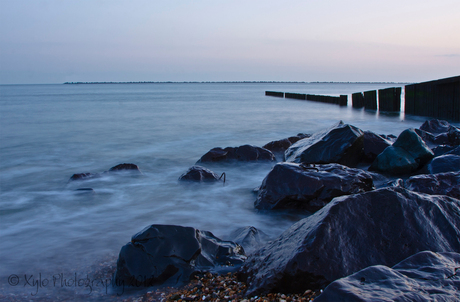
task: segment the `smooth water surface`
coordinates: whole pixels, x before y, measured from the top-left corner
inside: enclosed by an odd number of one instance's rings
[[[96,262],[108,255],[116,255],[134,234],[151,224],[177,224],[211,231],[219,237],[225,237],[236,228],[252,225],[262,230],[273,238],[303,216],[283,213],[260,213],[252,207],[255,197],[252,190],[259,185],[273,164],[258,163],[212,166],[216,173],[226,172],[227,180],[225,185],[180,184],[176,179],[211,148],[250,144],[261,146],[271,141],[302,133],[311,133],[329,127],[340,120],[377,133],[398,135],[401,131],[410,127],[419,127],[425,118],[405,117],[401,114],[383,114],[334,105],[264,96],[264,90],[333,95],[343,94],[396,86],[391,84],[344,84],[312,83],[308,84],[256,83],[167,83],[161,84],[23,85],[0,86],[0,251],[2,283],[12,274],[71,272],[86,273],[80,268]],[[139,166],[144,175],[134,176],[129,174],[107,175],[93,180],[68,182],[73,173],[102,172],[120,163],[133,163]],[[95,193],[77,193],[77,188],[93,188]]]

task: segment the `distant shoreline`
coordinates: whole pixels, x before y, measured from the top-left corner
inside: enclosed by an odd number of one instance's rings
[[[335,81],[328,82],[324,81],[324,82],[317,81],[313,82],[297,81],[184,81],[180,82],[172,81],[139,81],[135,82],[66,82],[62,84],[125,84],[198,84],[221,83],[254,84],[260,83],[261,84],[269,84],[273,83],[278,84],[278,83],[283,84],[289,83],[296,84],[309,84],[313,83],[320,84],[409,84],[409,82],[333,82]]]

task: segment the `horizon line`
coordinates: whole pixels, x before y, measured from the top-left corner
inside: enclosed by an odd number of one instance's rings
[[[220,83],[282,83],[294,83],[298,84],[319,83],[327,83],[350,84],[407,84],[413,82],[396,82],[388,81],[390,82],[376,81],[371,81],[367,82],[363,81],[309,81],[311,82],[303,81],[119,81],[121,82],[115,81],[95,81],[85,82],[79,81],[77,82],[64,82],[63,84],[118,84],[190,84],[188,83],[195,84]]]

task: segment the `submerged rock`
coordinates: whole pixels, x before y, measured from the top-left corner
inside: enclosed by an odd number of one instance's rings
[[[328,130],[313,134],[311,137],[300,140],[291,146],[285,153],[286,161],[300,163],[316,163],[320,164],[325,163],[337,163],[352,167],[357,165],[361,160],[363,153],[363,143],[364,133],[359,129],[351,125],[345,124],[341,121]]]
[[[339,279],[328,285],[321,295],[315,299],[315,302],[330,301],[360,301],[364,302],[385,301],[460,301],[460,282],[458,270],[460,266],[460,254],[452,252],[436,253],[429,251],[424,251],[416,254],[404,260],[391,268],[380,265],[368,267],[354,274],[344,278]]]
[[[82,180],[87,180],[95,178],[100,177],[100,174],[98,173],[77,173],[79,174],[74,174],[70,177],[69,181]]]
[[[241,246],[233,242],[220,240],[210,232],[198,230],[194,228],[170,225],[151,225],[132,237],[131,242],[122,247],[117,263],[115,281],[126,286],[149,286],[165,284],[178,285],[188,281],[193,272],[224,266],[241,264],[246,258],[244,251]]]
[[[316,165],[312,166],[294,163],[277,163],[264,179],[259,189],[257,199],[255,202],[255,208],[260,209],[304,209],[310,211],[315,211],[320,209],[334,198],[338,196],[360,193],[373,189],[373,180],[371,175],[363,170],[351,168],[337,164]]]
[[[392,146],[388,147],[380,154],[377,157],[372,164],[369,169],[372,170],[395,175],[409,174],[420,168],[428,162],[434,155],[430,148],[422,140],[413,129],[407,129],[402,132],[396,141]]]
[[[213,162],[238,161],[275,161],[275,157],[273,153],[266,149],[255,146],[249,145],[244,145],[237,147],[228,147],[224,149],[218,147],[212,149],[200,158],[197,163]]]
[[[451,197],[416,193],[400,188],[384,188],[368,192],[336,198],[316,213],[296,223],[280,236],[252,254],[239,271],[240,278],[248,283],[248,296],[262,293],[282,291],[296,293],[310,289],[323,288],[332,281],[347,276],[372,265],[380,265],[393,266],[404,259],[418,252],[428,250],[436,252],[454,252],[460,250],[460,201]]]
[[[219,175],[208,169],[200,166],[195,165],[190,168],[189,169],[186,173],[182,174],[179,178],[180,181],[186,181],[205,182],[216,182],[221,180],[221,177]]]
[[[141,172],[138,166],[134,164],[130,163],[123,163],[110,168],[108,172],[114,172],[125,171],[136,172],[141,174]]]

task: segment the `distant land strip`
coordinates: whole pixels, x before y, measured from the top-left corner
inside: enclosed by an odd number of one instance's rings
[[[333,81],[329,82],[323,81],[325,82],[315,81],[317,82],[294,81],[183,81],[179,82],[173,81],[135,81],[133,82],[66,82],[63,84],[179,84],[186,84],[190,83],[195,84],[200,83],[198,84],[205,83],[289,83],[300,84],[315,83],[322,84],[320,83],[328,84],[332,83],[337,84],[407,84],[407,82],[335,82]]]

